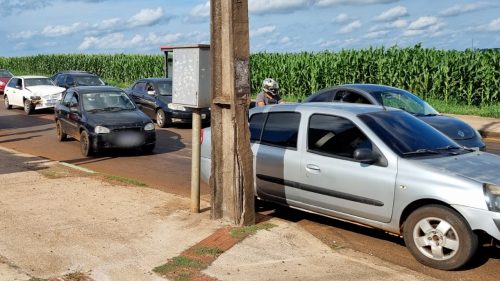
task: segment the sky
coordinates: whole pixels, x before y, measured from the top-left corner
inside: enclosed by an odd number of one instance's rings
[[[451,50],[463,50],[469,48],[500,48],[500,0],[471,1],[463,0],[248,0],[249,8],[250,53],[261,52],[338,51],[344,49],[359,49],[371,47],[412,46],[420,43],[424,47]],[[210,1],[204,0],[0,0],[0,55],[5,57],[44,54],[79,53],[106,53],[160,54],[159,46],[210,42]]]

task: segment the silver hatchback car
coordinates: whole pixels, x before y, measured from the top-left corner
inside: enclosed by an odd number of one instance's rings
[[[415,258],[423,264],[439,269],[448,270],[459,268],[469,261],[478,247],[478,234],[487,234],[494,243],[500,239],[500,157],[495,155],[462,147],[439,131],[405,111],[377,106],[337,103],[303,103],[278,105],[252,109],[250,113],[251,144],[253,153],[255,193],[258,198],[329,216],[357,222],[403,236],[406,246]],[[201,166],[202,176],[207,182],[211,171],[211,160],[210,128],[204,131]]]

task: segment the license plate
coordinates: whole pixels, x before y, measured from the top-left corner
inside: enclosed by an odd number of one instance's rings
[[[142,135],[132,132],[125,132],[119,134],[116,139],[116,143],[118,146],[127,147],[131,147],[140,145],[143,141]]]

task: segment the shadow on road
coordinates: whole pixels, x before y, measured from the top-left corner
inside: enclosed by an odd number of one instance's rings
[[[15,114],[17,115],[4,115],[0,116],[0,130],[5,129],[17,129],[33,127],[46,125],[50,124],[54,124],[54,121],[48,119],[38,118],[34,118],[31,116],[21,115]]]
[[[0,149],[0,174],[8,174],[13,173],[24,172],[29,170],[33,171],[42,170],[48,168],[43,164],[50,161],[39,157],[25,156],[7,151],[3,149]]]

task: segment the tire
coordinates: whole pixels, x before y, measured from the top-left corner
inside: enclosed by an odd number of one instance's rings
[[[89,135],[88,134],[86,131],[82,131],[80,137],[80,147],[82,155],[86,157],[94,154],[93,151],[92,146]]]
[[[475,233],[473,233],[469,225],[462,216],[453,210],[447,207],[439,205],[430,205],[418,209],[412,212],[404,224],[403,236],[406,246],[412,255],[421,263],[427,266],[443,270],[452,270],[460,268],[468,262],[476,252],[478,245],[478,239]]]
[[[12,106],[9,101],[8,97],[4,94],[4,105],[5,109],[9,110],[13,107]]]
[[[146,154],[152,154],[154,150],[155,146],[155,144],[147,144],[149,145],[145,145],[141,147],[142,152]]]
[[[24,110],[27,115],[30,115],[33,111],[34,108],[33,105],[32,105],[30,100],[26,99],[24,102]]]
[[[158,126],[158,127],[163,128],[167,126],[167,125],[171,123],[171,122],[162,109],[158,109],[156,113],[156,122]]]
[[[66,140],[67,139],[67,135],[62,128],[61,124],[59,120],[56,121],[56,126],[57,140],[61,142]]]

